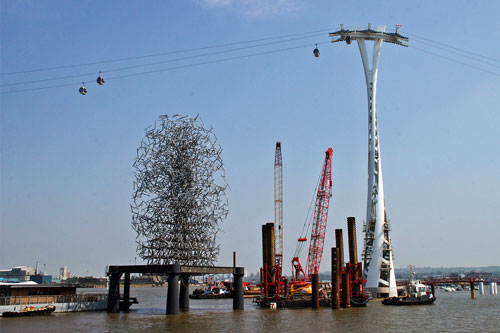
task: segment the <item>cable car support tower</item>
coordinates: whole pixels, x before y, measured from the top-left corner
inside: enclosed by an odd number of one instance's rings
[[[342,24],[340,30],[329,34],[333,43],[344,41],[349,45],[353,40],[357,41],[363,64],[367,88],[368,106],[368,179],[367,209],[366,222],[364,226],[365,240],[363,255],[364,265],[364,276],[366,280],[366,290],[370,291],[374,297],[397,296],[396,283],[394,268],[391,240],[389,236],[390,227],[387,217],[385,206],[381,156],[376,107],[376,97],[379,60],[382,43],[387,42],[407,47],[403,42],[408,42],[407,38],[399,35],[397,25],[394,33],[385,32],[386,26],[378,26],[374,31],[369,24],[367,29],[361,29],[347,30]],[[369,63],[365,41],[374,41],[371,69]]]

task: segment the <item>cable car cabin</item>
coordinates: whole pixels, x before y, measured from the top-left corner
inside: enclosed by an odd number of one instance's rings
[[[318,48],[316,47],[313,51],[313,53],[315,57],[319,57],[320,53]]]
[[[87,90],[85,86],[81,86],[79,89],[79,93],[83,95],[86,95],[87,94]]]
[[[103,85],[105,82],[104,78],[101,76],[101,72],[99,72],[99,75],[97,79],[96,78],[96,82],[100,85]]]

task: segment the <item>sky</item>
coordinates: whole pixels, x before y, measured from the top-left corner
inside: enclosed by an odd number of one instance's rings
[[[0,1],[0,220],[0,268],[44,263],[48,274],[57,274],[59,267],[67,265],[72,275],[103,275],[106,264],[134,264],[137,254],[130,209],[134,176],[133,162],[145,129],[163,114],[199,115],[205,124],[212,126],[222,147],[228,185],[229,214],[219,232],[220,254],[217,265],[232,266],[232,252],[237,252],[237,265],[256,273],[261,265],[261,225],[274,220],[273,173],[275,142],[282,142],[284,180],[284,271],[291,274],[290,262],[308,210],[327,148],[333,147],[333,188],[321,271],[330,270],[329,248],[334,246],[334,229],[346,227],[346,217],[356,216],[359,254],[363,243],[362,227],[366,214],[367,172],[367,101],[362,63],[356,44],[331,43],[327,33],[339,30],[340,24],[352,27],[401,24],[400,32],[409,37],[409,48],[386,43],[382,47],[379,69],[377,106],[387,214],[392,226],[391,234],[396,267],[419,266],[477,266],[500,265],[500,222],[498,212],[500,205],[500,44],[500,1],[355,1],[255,0],[132,1],[32,1]],[[265,41],[192,51],[188,50],[262,39]],[[102,87],[94,83],[99,70],[107,81]],[[10,93],[6,92],[57,85],[67,86]],[[84,97],[77,92],[84,80],[89,93]],[[155,62],[160,64],[123,70],[116,69]],[[321,53],[318,59],[311,53],[317,42]],[[433,46],[455,51],[466,50],[465,57]],[[267,43],[259,47],[228,51],[235,48]],[[63,66],[67,68],[32,72],[27,71]],[[276,50],[282,51],[247,57],[252,54]],[[110,62],[105,61],[136,57],[142,58]],[[40,80],[46,81],[14,85],[10,84]],[[266,38],[293,35],[279,40]],[[141,75],[112,79],[127,74]]]

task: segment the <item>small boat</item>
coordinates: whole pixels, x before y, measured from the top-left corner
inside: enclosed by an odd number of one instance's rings
[[[414,275],[412,271],[412,267],[410,264],[410,279],[406,288],[404,295],[385,298],[382,302],[382,304],[387,305],[422,305],[433,304],[436,299],[433,287],[430,292],[428,287],[420,282],[420,280],[414,280]]]
[[[199,289],[194,290],[193,293],[189,295],[189,298],[194,299],[216,299],[233,298],[233,294],[225,288],[223,287],[213,287],[207,290]]]
[[[369,298],[367,297],[354,297],[350,299],[351,308],[352,307],[366,307],[368,302],[369,302]]]
[[[17,317],[32,316],[47,315],[55,311],[56,307],[53,305],[49,305],[44,307],[36,308],[33,306],[28,306],[23,309],[24,310],[18,311],[11,311],[3,312],[2,315],[4,317]]]
[[[129,310],[131,305],[135,304],[139,304],[139,302],[136,297],[129,297],[129,299],[127,300],[123,297],[120,298],[119,307],[120,311],[127,311]]]
[[[433,304],[436,298],[431,294],[425,294],[421,296],[408,296],[404,297],[396,296],[384,299],[381,304],[388,305],[420,305]]]

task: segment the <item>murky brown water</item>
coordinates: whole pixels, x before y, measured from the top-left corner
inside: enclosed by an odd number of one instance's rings
[[[500,332],[500,295],[479,295],[472,301],[468,292],[458,292],[452,293],[438,292],[435,305],[402,307],[384,306],[378,302],[370,302],[366,308],[354,308],[333,311],[327,307],[319,310],[305,309],[280,309],[275,311],[257,308],[249,299],[245,299],[245,311],[232,311],[232,299],[218,300],[191,300],[189,311],[177,315],[165,316],[166,288],[132,288],[131,297],[138,297],[140,304],[134,306],[129,313],[111,314],[104,312],[61,313],[49,316],[22,318],[0,318],[0,332],[100,332],[129,331],[159,332],[163,331],[182,332],[312,332],[350,331],[359,332],[407,332],[428,331],[451,332]]]

